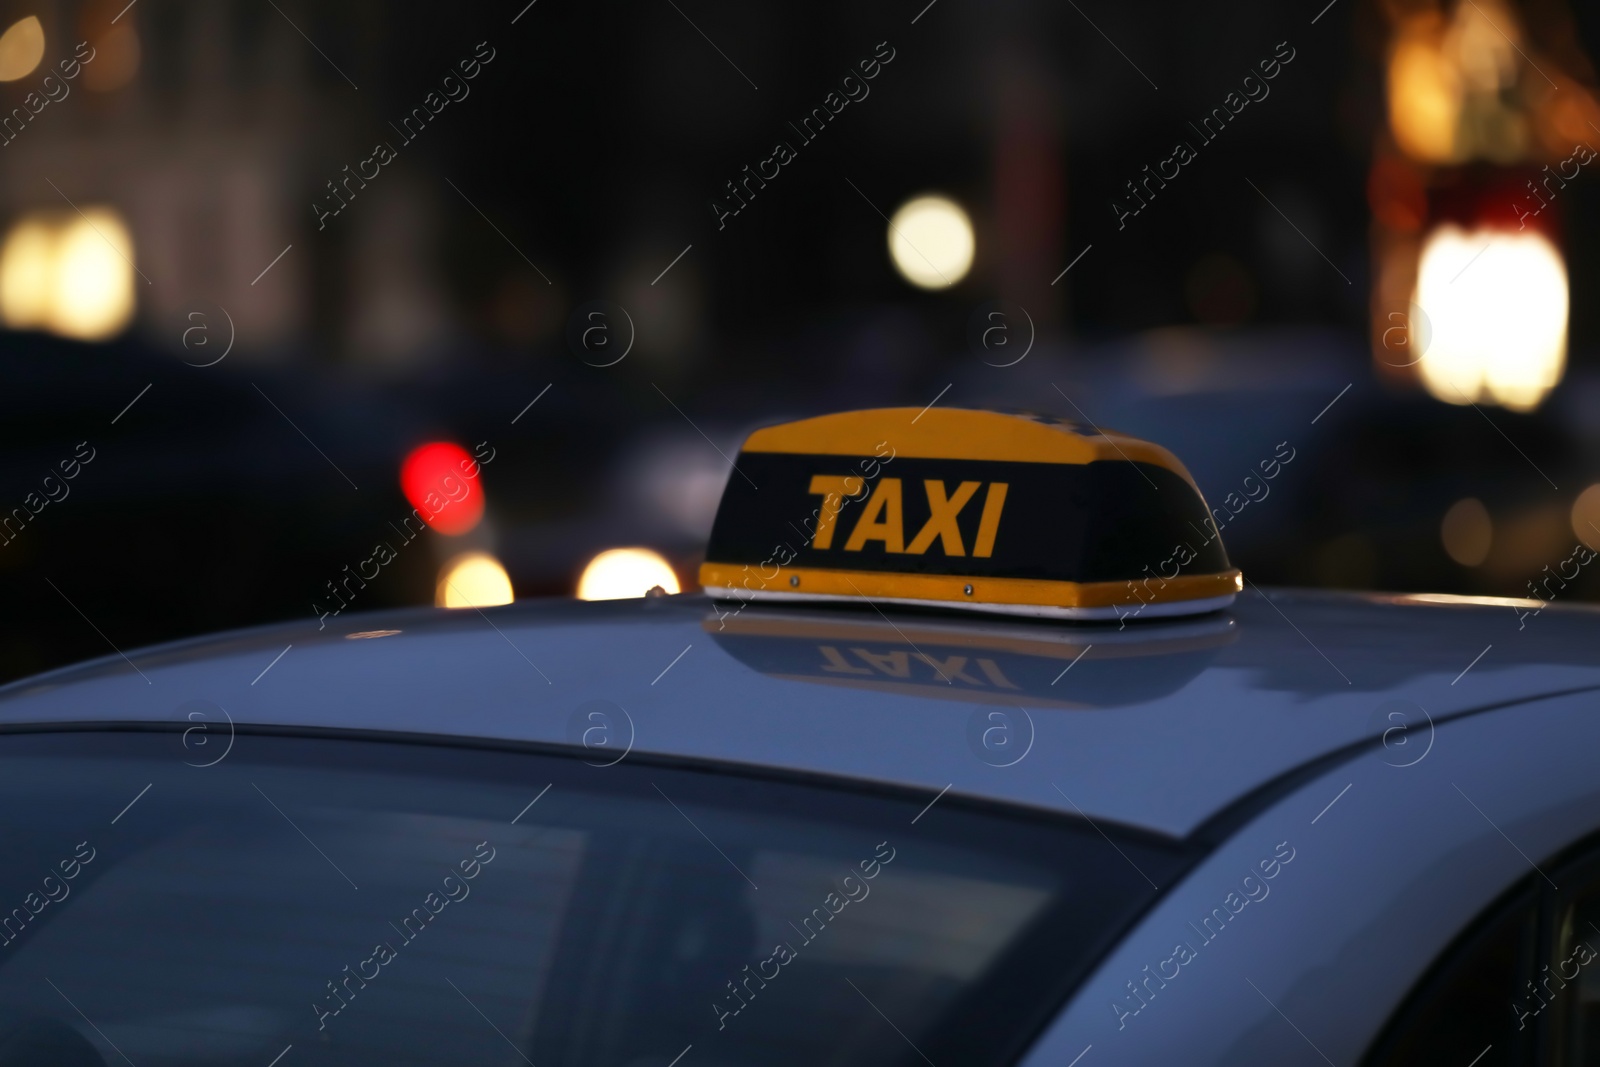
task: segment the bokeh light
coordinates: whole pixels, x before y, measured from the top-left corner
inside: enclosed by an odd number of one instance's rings
[[[58,238],[56,261],[55,329],[64,335],[89,340],[100,339],[116,335],[132,317],[134,305],[133,245],[127,229],[116,214],[104,209],[90,209],[68,223]]]
[[[1527,55],[1520,42],[1526,41],[1519,12],[1496,0],[1461,0],[1445,18],[1434,5],[1420,5],[1402,18],[1390,53],[1387,74],[1389,125],[1398,146],[1413,159],[1448,165],[1481,158],[1504,166],[1525,158],[1531,149],[1534,124],[1540,120],[1557,85]],[[1573,97],[1583,95],[1583,88],[1574,85]]]
[[[515,597],[507,571],[493,555],[483,552],[469,552],[456,557],[447,563],[441,570],[436,589],[436,606],[447,608],[478,608],[512,603]]]
[[[118,213],[107,207],[88,207],[80,214],[30,213],[14,224],[0,248],[0,317],[9,328],[43,329],[65,337],[94,341],[117,335],[131,320],[136,309],[132,237]]]
[[[1441,538],[1445,551],[1456,563],[1470,567],[1479,566],[1487,559],[1493,538],[1492,520],[1485,505],[1477,498],[1466,498],[1458,501],[1447,510],[1441,524]]]
[[[680,593],[680,585],[672,566],[659,554],[647,548],[619,548],[600,552],[586,566],[578,583],[577,598],[584,600],[605,600],[643,597],[653,587],[659,586],[668,594]]]
[[[1419,31],[1401,35],[1392,50],[1387,71],[1390,127],[1399,146],[1413,158],[1434,162],[1450,161],[1456,153],[1456,132],[1460,117],[1462,89],[1457,71],[1441,52],[1434,40]]]
[[[954,201],[942,196],[923,196],[908,201],[897,210],[890,222],[887,236],[892,260],[903,277],[913,285],[932,290],[947,288],[961,281],[971,268],[975,247],[973,228],[967,213]]]
[[[1571,523],[1572,529],[1577,538],[1590,548],[1600,551],[1600,484],[1594,484],[1585,489],[1576,499],[1571,510]]]
[[[1447,224],[1431,233],[1420,256],[1415,302],[1426,312],[1433,329],[1431,345],[1422,354],[1419,367],[1424,385],[1435,398],[1454,404],[1488,401],[1519,411],[1533,410],[1562,378],[1565,364],[1569,299],[1567,273],[1561,253],[1541,233],[1480,229],[1468,232]]]
[[[45,37],[41,21],[35,16],[28,16],[11,25],[0,37],[0,82],[11,82],[26,76],[35,70],[43,56],[45,48]]]
[[[401,486],[406,498],[432,528],[445,535],[461,535],[474,528],[482,518],[484,507],[484,493],[478,481],[479,469],[472,456],[461,446],[447,442],[432,442],[415,448],[403,461],[400,474]]]
[[[15,329],[48,328],[54,309],[54,265],[56,234],[53,226],[37,217],[25,217],[13,226],[0,247],[0,311],[7,326]]]

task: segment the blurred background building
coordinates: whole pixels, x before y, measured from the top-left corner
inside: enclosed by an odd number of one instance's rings
[[[1600,566],[1550,582],[1577,542],[1600,548],[1600,322],[1584,297],[1600,278],[1600,118],[1594,72],[1600,9],[1553,0],[1344,0],[1231,6],[925,2],[874,6],[473,2],[449,6],[363,0],[0,0],[0,514],[0,598],[12,610],[0,678],[184,634],[299,615],[336,619],[372,607],[688,587],[738,440],[758,423],[858,406],[995,405],[1044,410],[1159,440],[1182,456],[1226,522],[1228,549],[1254,582],[1594,600]],[[1268,485],[1261,463],[1294,453]],[[93,450],[70,481],[62,463]]]

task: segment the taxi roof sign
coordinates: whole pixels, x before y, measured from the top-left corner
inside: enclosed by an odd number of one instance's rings
[[[1231,567],[1201,492],[1177,458],[1157,445],[1105,431],[1085,432],[1072,423],[1040,416],[957,409],[882,408],[828,415],[756,430],[743,444],[721,501],[699,580],[713,597],[743,600],[893,601],[901,604],[1073,619],[1108,619],[1201,613],[1225,607],[1243,586],[1240,571]]]

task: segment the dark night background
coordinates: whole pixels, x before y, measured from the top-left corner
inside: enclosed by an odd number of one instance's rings
[[[0,108],[14,108],[82,40],[97,48],[69,96],[42,109],[0,152],[0,228],[98,206],[118,213],[134,247],[132,318],[109,335],[86,340],[9,315],[0,339],[0,513],[16,508],[84,440],[96,451],[60,499],[0,546],[0,681],[120,648],[303,614],[406,513],[400,462],[424,441],[489,442],[484,522],[457,538],[430,531],[371,583],[350,610],[433,602],[440,566],[465,547],[494,553],[520,596],[571,595],[586,561],[603,549],[638,544],[664,554],[687,589],[741,435],[759,424],[851,407],[995,404],[1087,419],[1165,444],[1186,462],[1214,507],[1286,440],[1297,458],[1224,532],[1231,556],[1253,582],[1514,597],[1569,554],[1589,517],[1600,523],[1600,457],[1600,322],[1586,297],[1600,280],[1600,174],[1580,172],[1540,223],[1565,260],[1571,303],[1564,376],[1532,410],[1441,402],[1384,352],[1387,315],[1408,310],[1378,278],[1393,249],[1470,205],[1511,198],[1554,154],[1402,162],[1420,218],[1399,222],[1384,160],[1397,160],[1386,67],[1400,28],[1454,17],[1458,4],[1368,0],[1223,5],[1000,2],[746,5],[707,0],[433,4],[288,0],[0,0],[0,27],[37,15],[46,41],[40,67],[0,87]],[[1600,6],[1489,3],[1526,58],[1500,99],[1600,122],[1593,93]],[[885,215],[932,190],[969,212],[977,246],[970,273],[949,288],[924,292],[903,280],[888,252]],[[1283,43],[1295,56],[1212,144],[1188,132]],[[790,130],[883,42],[895,55],[811,144]],[[483,42],[495,56],[410,144],[392,128]],[[782,139],[799,154],[720,230],[710,203]],[[1014,366],[973,342],[995,300],[1032,320],[1034,347]],[[1197,157],[1121,229],[1111,203],[1185,138]],[[312,205],[381,141],[399,154],[319,231]],[[602,300],[619,347],[632,326],[628,357],[606,368],[575,339]],[[1451,554],[1445,514],[1464,499],[1481,502],[1487,548]],[[1574,601],[1600,597],[1595,567],[1559,594]]]

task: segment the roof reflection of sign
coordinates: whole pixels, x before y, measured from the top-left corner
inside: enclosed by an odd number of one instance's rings
[[[1180,690],[1212,663],[1218,651],[1238,638],[1236,623],[1227,615],[1180,622],[1155,622],[1126,629],[953,621],[901,615],[897,622],[849,611],[745,611],[737,616],[708,615],[702,626],[722,648],[753,670],[781,679],[967,702],[1071,708],[1115,707],[1154,700]]]

